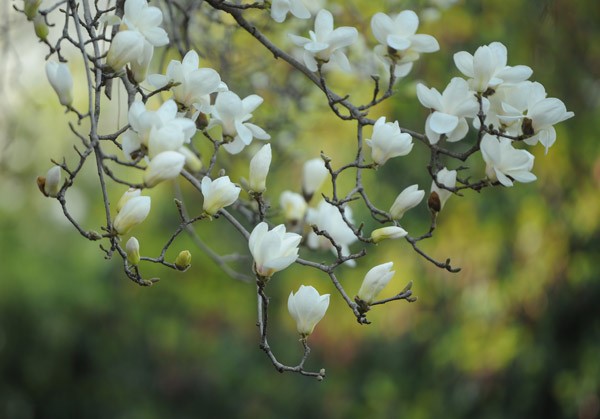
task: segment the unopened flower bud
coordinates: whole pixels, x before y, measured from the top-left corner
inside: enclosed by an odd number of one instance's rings
[[[156,155],[150,162],[144,173],[144,182],[147,187],[152,187],[163,181],[172,179],[178,176],[183,168],[185,161],[185,156],[178,152],[174,151],[165,151]]]
[[[199,172],[203,166],[202,162],[198,156],[187,147],[182,147],[176,151],[180,153],[185,156],[185,166],[190,172],[195,173]]]
[[[414,184],[406,188],[399,194],[394,202],[391,207],[389,212],[393,218],[398,220],[402,218],[405,212],[419,204],[425,195],[425,191],[421,190],[418,190],[418,185]]]
[[[315,192],[320,189],[328,174],[328,170],[325,166],[324,162],[320,157],[306,161],[303,167],[302,180],[302,190],[304,197],[307,202],[311,199]]]
[[[62,105],[67,106],[71,105],[73,98],[72,94],[73,84],[73,80],[69,68],[66,63],[51,61],[47,61],[45,69],[47,77],[51,85],[57,94]]]
[[[328,308],[330,296],[329,294],[320,295],[314,287],[301,285],[299,289],[295,294],[291,292],[288,299],[288,310],[293,319],[296,321],[297,330],[304,339],[313,332],[315,326],[324,316]]]
[[[408,233],[402,228],[397,226],[389,226],[374,230],[371,235],[371,238],[375,244],[383,240],[389,239],[393,239],[405,237]]]
[[[48,26],[45,21],[44,17],[40,14],[35,14],[37,15],[33,18],[34,30],[37,36],[40,40],[46,40],[49,33],[49,29]]]
[[[38,186],[44,195],[51,197],[56,197],[61,187],[61,168],[58,166],[54,166],[48,170],[45,177],[38,177],[37,182],[38,182]]]
[[[128,200],[134,197],[142,195],[141,194],[141,190],[139,189],[134,188],[130,188],[122,195],[118,202],[116,206],[116,211],[117,213],[121,211],[121,210]]]
[[[266,144],[255,154],[250,163],[249,186],[251,191],[258,193],[263,193],[266,189],[266,180],[271,162],[272,156],[270,144]]]
[[[438,187],[435,181],[431,184],[431,193],[428,202],[430,210],[437,212],[441,211],[447,201],[452,194],[449,190]],[[436,174],[437,182],[449,188],[454,188],[456,185],[457,170],[447,170],[445,167]]]
[[[151,204],[151,198],[147,196],[134,196],[127,200],[120,211],[114,219],[113,225],[116,232],[121,235],[125,234],[135,226],[144,221],[150,212]]]
[[[139,241],[133,236],[127,241],[125,248],[127,255],[127,259],[130,264],[134,266],[138,265],[140,261]]]
[[[28,20],[33,20],[37,14],[40,5],[42,0],[24,0],[24,12]]]
[[[201,187],[201,191],[204,197],[203,210],[210,215],[214,215],[224,207],[233,204],[238,199],[241,189],[241,188],[232,183],[228,176],[222,176],[212,181],[207,175],[202,180]]]
[[[377,296],[389,282],[395,273],[396,272],[391,270],[393,266],[393,261],[376,266],[368,271],[358,292],[357,297],[361,300],[368,304],[370,304],[374,302]]]
[[[185,271],[191,264],[191,260],[192,256],[190,252],[188,250],[184,250],[179,253],[176,258],[174,263],[175,263],[176,268],[181,271]]]

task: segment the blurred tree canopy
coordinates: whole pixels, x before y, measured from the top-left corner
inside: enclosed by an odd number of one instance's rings
[[[600,2],[579,0],[486,0],[478,2],[459,2],[422,27],[440,41],[441,51],[422,59],[410,76],[399,84],[397,99],[380,112],[393,116],[409,128],[422,131],[426,113],[415,100],[415,79],[440,89],[457,73],[451,54],[498,40],[508,46],[510,64],[528,64],[550,95],[562,99],[576,117],[557,127],[558,141],[547,155],[537,147],[534,170],[539,181],[509,189],[496,188],[451,199],[440,217],[438,231],[425,250],[464,268],[457,274],[440,271],[418,258],[405,244],[381,243],[376,256],[366,258],[366,265],[383,262],[386,257],[396,262],[397,276],[386,292],[391,294],[412,279],[418,303],[392,305],[373,310],[371,326],[358,326],[341,301],[333,296],[330,310],[311,337],[312,365],[327,367],[328,377],[321,383],[293,375],[278,375],[258,348],[254,286],[229,279],[185,236],[172,252],[188,248],[193,252],[192,268],[183,274],[156,272],[163,279],[156,286],[142,289],[126,279],[117,260],[105,261],[96,244],[84,241],[60,219],[60,208],[37,192],[34,178],[49,167],[48,157],[69,153],[68,130],[50,89],[39,86],[41,94],[17,109],[4,109],[0,175],[0,418],[81,418],[317,417],[338,418],[386,417],[427,418],[600,418],[600,229],[600,149],[597,138],[600,127]],[[277,104],[259,116],[282,131],[280,147],[289,147],[288,161],[273,162],[281,174],[294,162],[294,141],[305,141],[315,152],[339,149],[344,140],[337,122],[331,127],[309,101],[302,109],[303,115],[275,121]],[[299,266],[273,279],[273,304],[279,307],[272,342],[284,358],[297,359],[301,350],[285,305],[289,291],[308,280],[326,291],[327,278],[306,278],[313,273]],[[142,252],[156,253],[177,222],[168,184],[156,189],[156,205],[141,238]],[[378,170],[376,201],[389,205],[402,186],[425,181],[424,174],[400,161]],[[355,2],[348,2],[348,13],[393,12],[426,6],[426,1]],[[78,188],[71,198],[76,210],[89,221],[101,212],[91,188]],[[219,224],[201,234],[208,243],[235,232]],[[344,281],[358,288],[365,271],[346,269]],[[417,213],[406,215],[406,229],[426,229]],[[289,176],[270,179],[269,188],[280,192]],[[21,17],[5,9],[3,20],[15,25]],[[278,72],[273,85],[286,83],[285,74]],[[246,167],[230,167],[231,172],[244,176]],[[266,105],[277,97],[262,90]],[[235,80],[235,65],[231,69],[225,80]],[[12,30],[15,38],[30,27]],[[236,42],[249,42],[240,34]],[[295,103],[286,112],[298,111]]]

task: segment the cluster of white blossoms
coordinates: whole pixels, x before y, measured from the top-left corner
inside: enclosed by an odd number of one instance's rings
[[[215,69],[200,67],[199,54],[190,49],[180,61],[171,60],[164,74],[147,74],[156,47],[166,46],[169,42],[167,32],[160,27],[163,17],[161,10],[144,0],[125,0],[123,18],[104,15],[102,22],[119,26],[105,55],[96,58],[103,63],[102,74],[110,78],[125,76],[136,85],[146,81],[157,90],[136,100],[130,90],[127,127],[115,134],[114,139],[125,157],[124,165],[143,169],[143,181],[123,194],[115,208],[116,212],[106,235],[117,242],[149,216],[152,198],[142,195],[142,190],[176,178],[182,174],[198,188],[203,198],[202,210],[196,220],[230,216],[225,208],[239,203],[242,187],[217,166],[217,152],[222,148],[231,155],[241,154],[255,139],[266,141],[272,136],[251,120],[264,99],[253,93],[242,98],[230,89]],[[529,80],[533,71],[525,65],[509,66],[506,47],[498,41],[478,48],[473,54],[464,51],[454,54],[454,62],[464,77],[454,77],[442,91],[419,84],[415,87],[418,101],[430,111],[424,126],[425,135],[405,132],[397,121],[379,115],[376,120],[366,120],[367,111],[390,95],[376,100],[379,89],[377,85],[372,103],[355,109],[349,118],[360,122],[359,146],[354,168],[378,169],[392,159],[409,155],[413,148],[413,139],[422,140],[434,155],[444,144],[465,141],[471,128],[477,131],[473,153],[480,151],[485,167],[484,185],[513,186],[513,182],[530,182],[537,179],[532,172],[534,156],[522,147],[540,143],[548,150],[557,139],[554,125],[573,116],[559,99],[549,98],[542,84]],[[362,196],[373,217],[386,224],[363,237],[362,227],[349,204],[363,189],[358,179],[354,191],[345,199],[315,198],[330,178],[335,192],[337,177],[325,156],[305,161],[297,190],[284,190],[279,196],[280,214],[284,222],[272,228],[265,220],[269,203],[263,200],[276,145],[262,143],[248,164],[248,181],[239,180],[254,202],[244,202],[237,207],[252,213],[252,229],[239,228],[247,237],[258,286],[263,288],[271,277],[299,260],[300,247],[333,253],[336,257],[333,267],[340,265],[355,267],[361,253],[353,254],[351,248],[358,240],[373,244],[386,240],[406,237],[409,233],[398,224],[407,212],[421,203],[426,193],[416,184],[408,186],[397,195],[388,212],[373,209],[366,195]],[[315,16],[308,38],[288,33],[291,43],[301,48],[303,64],[288,60],[304,73],[317,72],[332,63],[344,71],[353,71],[346,50],[364,41],[356,28],[348,26],[335,27],[333,14],[322,7],[319,0],[273,0],[253,5],[268,11],[275,22],[284,22],[289,14],[302,20]],[[397,78],[406,77],[422,54],[438,51],[440,47],[434,36],[418,33],[419,19],[415,12],[406,10],[394,15],[376,13],[369,22],[375,42],[371,54],[386,64],[391,73],[389,95]],[[329,294],[322,295],[312,286],[302,285],[288,296],[288,309],[302,338],[306,340],[329,307]],[[373,304],[381,304],[377,297],[394,275],[392,261],[368,269],[355,298],[359,319]],[[457,171],[436,162],[429,167],[433,179],[428,205],[435,216],[461,184],[469,186],[457,178]],[[67,63],[47,61],[46,74],[62,105],[73,111],[73,82]],[[45,196],[59,197],[72,182],[61,183],[61,169],[71,174],[65,164],[53,166],[37,183]],[[206,170],[192,142],[199,131],[212,141],[214,155]],[[130,237],[125,247],[127,264],[137,267],[141,259],[138,239]],[[156,109],[151,109],[146,100],[161,91],[172,95]],[[185,271],[191,262],[190,252],[182,251],[172,267]],[[26,0],[26,15],[32,18],[37,14],[38,0]],[[363,140],[362,126],[373,124],[370,137]],[[329,91],[321,78],[323,90]]]
[[[463,140],[469,132],[469,118],[475,128],[480,130],[480,147],[486,166],[486,174],[491,182],[496,181],[505,186],[513,186],[513,181],[530,182],[537,178],[531,173],[535,156],[525,150],[513,146],[519,141],[532,146],[539,142],[547,149],[555,142],[556,136],[554,125],[574,116],[573,112],[567,111],[563,102],[555,98],[547,98],[544,87],[540,83],[528,81],[533,72],[525,65],[507,66],[507,49],[501,42],[495,42],[478,48],[474,55],[464,51],[454,54],[454,63],[467,79],[454,77],[441,94],[434,88],[428,88],[422,84],[417,84],[417,96],[422,105],[432,110],[425,123],[425,132],[430,143],[435,144],[441,141],[455,142]],[[445,186],[451,189],[455,187],[456,175],[451,178],[440,172],[442,177],[446,177]],[[441,207],[449,195],[435,184],[436,192],[441,197]]]

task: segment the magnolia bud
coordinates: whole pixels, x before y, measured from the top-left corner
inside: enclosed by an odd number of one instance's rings
[[[431,194],[428,203],[431,210],[438,213],[444,206],[446,202],[453,193],[449,190],[438,187],[435,181],[431,184]],[[444,168],[436,174],[437,182],[449,188],[454,188],[456,185],[456,179],[457,173],[455,169],[450,171]],[[439,210],[437,204],[436,200],[439,201]]]
[[[139,196],[141,195],[141,191],[140,189],[130,188],[123,194],[117,204],[116,209],[116,213],[120,212],[123,207],[128,200],[134,197]]]
[[[393,239],[405,237],[408,233],[402,228],[397,226],[389,226],[374,230],[371,235],[371,238],[375,244],[383,240],[389,239]]]
[[[59,98],[60,103],[65,106],[69,106],[73,100],[72,94],[73,84],[73,80],[69,69],[66,63],[51,61],[47,61],[45,69],[47,77],[51,85],[57,94]]]
[[[37,36],[40,40],[46,40],[49,33],[49,29],[47,24],[46,23],[44,17],[40,14],[38,14],[33,18],[34,30]]]
[[[395,273],[396,272],[391,270],[393,266],[393,261],[376,266],[368,271],[358,292],[357,297],[361,300],[368,304],[374,302],[377,296],[389,282]]]
[[[146,78],[149,66],[151,62],[153,56],[154,48],[149,42],[144,42],[143,50],[141,55],[136,59],[131,60],[130,63],[131,73],[135,82],[139,83],[143,82]]]
[[[52,197],[56,197],[61,187],[61,168],[58,166],[54,166],[48,170],[45,177],[41,176],[37,178],[37,182],[38,186],[42,193],[46,196]]]
[[[156,155],[150,162],[144,173],[144,182],[147,187],[152,187],[163,181],[172,179],[178,176],[183,168],[185,161],[185,156],[178,152],[174,151],[165,151]]]
[[[397,219],[398,220],[402,218],[405,212],[419,204],[425,195],[425,191],[421,190],[418,190],[418,185],[414,184],[406,188],[399,194],[394,202],[391,207],[389,212],[393,219]]]
[[[297,330],[304,338],[311,334],[315,326],[324,316],[328,308],[330,295],[328,294],[320,295],[314,287],[301,285],[299,289],[295,294],[291,292],[288,299],[288,310],[293,319],[296,321]]]
[[[283,211],[284,216],[287,221],[297,222],[303,219],[306,213],[307,209],[307,204],[302,195],[289,191],[283,191],[280,197],[280,205]]]
[[[180,147],[177,151],[185,156],[185,166],[190,172],[197,173],[201,170],[203,166],[202,162],[195,153],[186,147]]]
[[[24,0],[24,12],[28,20],[33,20],[37,14],[39,6],[40,6],[42,0]]]
[[[328,170],[325,166],[324,162],[320,157],[306,161],[303,167],[302,180],[302,190],[304,198],[308,202],[319,188],[320,189],[328,174]]]
[[[127,259],[130,264],[134,266],[138,265],[140,261],[139,243],[136,238],[132,236],[127,242],[125,248],[127,255]]]
[[[250,163],[249,186],[251,191],[258,193],[263,193],[266,189],[266,179],[272,159],[271,146],[270,144],[266,144],[255,154]]]
[[[191,264],[191,258],[192,258],[191,254],[188,250],[184,250],[179,253],[176,258],[174,263],[175,263],[176,268],[181,271],[186,271],[184,270],[188,269]]]
[[[123,206],[121,210],[114,219],[113,225],[116,232],[120,235],[126,234],[132,228],[144,221],[150,212],[151,204],[151,198],[147,196],[136,196],[129,199]]]

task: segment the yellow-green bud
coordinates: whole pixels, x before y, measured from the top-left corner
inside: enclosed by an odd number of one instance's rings
[[[33,20],[36,16],[39,7],[41,3],[41,0],[24,0],[24,12],[28,20]]]
[[[393,239],[405,237],[408,233],[400,227],[394,226],[388,226],[390,227],[385,227],[377,229],[372,232],[371,238],[375,244],[383,240],[389,239]]]
[[[175,260],[175,265],[178,270],[183,271],[187,269],[188,269],[191,264],[191,258],[192,258],[191,254],[188,250],[184,250],[179,253]]]
[[[139,243],[136,238],[132,236],[127,242],[125,248],[127,255],[127,259],[130,264],[134,266],[138,265],[140,261]]]
[[[37,36],[40,40],[46,40],[49,33],[49,29],[46,23],[44,17],[40,14],[38,14],[33,18],[34,30]]]

